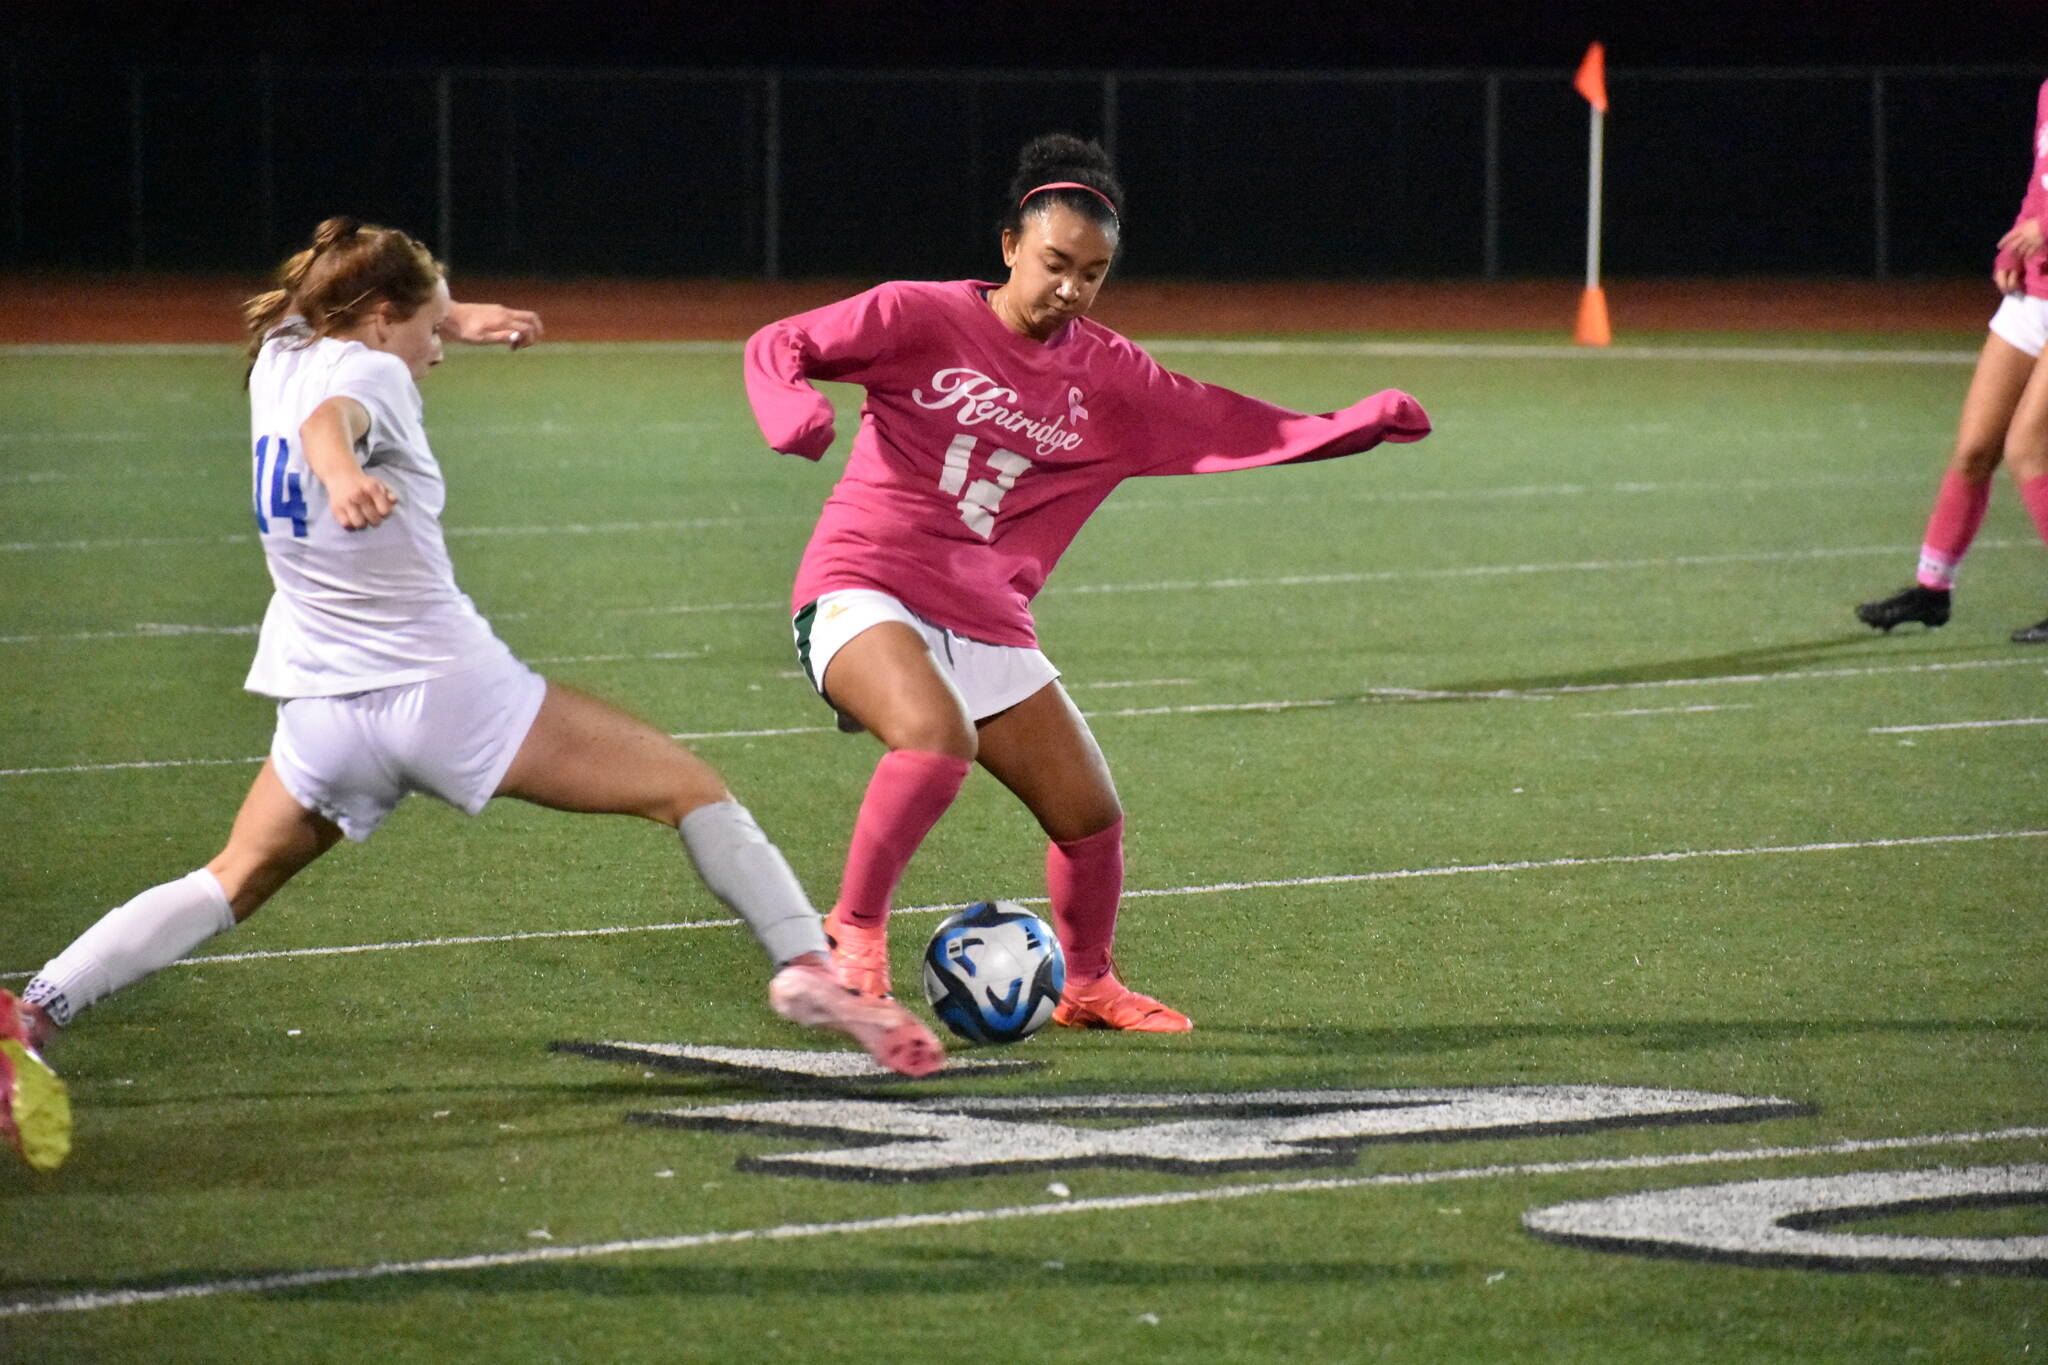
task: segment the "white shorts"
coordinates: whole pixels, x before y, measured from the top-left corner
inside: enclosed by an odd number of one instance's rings
[[[1990,331],[2029,356],[2038,357],[2048,343],[2048,300],[2021,294],[2005,296],[1989,324]]]
[[[492,798],[530,729],[545,697],[546,680],[513,658],[422,682],[344,696],[296,698],[280,702],[270,759],[287,792],[302,806],[336,823],[350,840],[366,840],[408,793],[424,791],[474,816]]]
[[[1061,676],[1043,653],[1034,647],[999,645],[976,640],[923,620],[892,595],[873,590],[845,589],[826,592],[795,615],[793,628],[798,658],[814,688],[830,704],[822,684],[831,659],[849,641],[871,627],[888,621],[903,622],[921,635],[940,670],[951,679],[965,701],[970,720],[979,722],[1025,700]],[[849,733],[858,733],[863,727],[842,711],[838,727]]]

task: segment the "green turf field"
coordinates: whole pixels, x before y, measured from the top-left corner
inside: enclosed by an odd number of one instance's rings
[[[2003,481],[1946,629],[1874,636],[1849,608],[1905,583],[1976,342],[1811,337],[1717,358],[1421,346],[1158,347],[1165,363],[1294,406],[1322,411],[1389,384],[1415,392],[1439,422],[1430,441],[1312,467],[1126,485],[1085,530],[1039,603],[1042,635],[1113,763],[1131,819],[1123,972],[1196,1018],[1186,1037],[1050,1033],[1000,1054],[1038,1068],[826,1089],[552,1053],[558,1039],[794,1050],[829,1046],[768,1014],[757,955],[654,827],[497,805],[476,821],[416,799],[367,846],[343,846],[205,956],[101,1005],[51,1050],[77,1105],[77,1151],[53,1177],[0,1163],[0,1359],[104,1361],[2018,1361],[2048,1352],[2047,1204],[1902,1212],[1825,1231],[2033,1249],[2028,1274],[1765,1267],[1596,1250],[1533,1236],[1523,1214],[1572,1201],[1762,1180],[2048,1162],[2048,653],[2005,638],[2048,612],[2048,560]],[[270,736],[267,704],[238,691],[269,586],[251,535],[239,359],[224,352],[8,352],[0,360],[0,968],[13,986],[108,907],[211,856]],[[837,734],[794,670],[782,600],[845,441],[822,469],[760,449],[729,347],[550,347],[516,356],[461,352],[425,385],[459,579],[523,657],[696,739],[826,900],[875,749]],[[834,1113],[966,1123],[1012,1169],[903,1182],[826,1179],[770,1161],[876,1140],[762,1127],[667,1127],[627,1115],[835,1099]],[[895,943],[899,984],[942,905],[1043,895],[1042,846],[1023,811],[980,775],[908,871]],[[1431,1111],[1336,1092],[1515,1086],[1643,1087],[1785,1102],[1718,1122],[1426,1132]],[[1177,1135],[1234,1162],[1031,1164],[1061,1132],[1090,1152]],[[1291,1106],[1306,1123],[1389,1119],[1393,1137],[1285,1144],[1270,1114]],[[1030,1117],[1080,1095],[1102,1109]],[[1131,1096],[1183,1096],[1163,1118]]]

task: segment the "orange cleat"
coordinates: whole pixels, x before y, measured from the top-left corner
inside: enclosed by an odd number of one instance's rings
[[[0,1131],[31,1168],[43,1173],[56,1170],[70,1153],[72,1125],[68,1094],[63,1083],[34,1050],[18,1000],[9,992],[0,989]]]
[[[842,986],[832,969],[814,957],[789,962],[772,978],[769,989],[770,1004],[780,1016],[800,1025],[832,1029],[856,1040],[875,1061],[897,1073],[914,1077],[928,1076],[944,1067],[945,1051],[931,1031],[892,998],[859,993]]]
[[[888,998],[892,993],[891,988],[886,927],[871,929],[840,919],[836,909],[824,919],[824,927],[831,950],[832,969],[841,985],[848,990],[875,997]]]
[[[1193,1026],[1189,1018],[1153,998],[1128,988],[1111,973],[1086,983],[1068,983],[1052,1016],[1053,1022],[1064,1027],[1111,1029],[1148,1032],[1182,1032],[1191,1030]]]

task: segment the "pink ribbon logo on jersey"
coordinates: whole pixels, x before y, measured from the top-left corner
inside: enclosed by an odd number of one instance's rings
[[[929,398],[923,389],[912,389],[911,397],[921,406],[935,411],[957,406],[957,419],[962,426],[990,425],[1006,432],[1020,433],[1036,443],[1035,453],[1040,457],[1078,448],[1085,439],[1079,432],[1067,429],[1066,424],[1087,417],[1087,410],[1080,405],[1081,389],[1069,387],[1067,413],[1049,420],[1034,417],[1013,405],[1020,399],[1017,391],[970,367],[953,367],[936,371],[931,379],[932,392]]]

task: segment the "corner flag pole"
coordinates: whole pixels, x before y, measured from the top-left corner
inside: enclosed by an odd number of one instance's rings
[[[1604,75],[1604,46],[1596,41],[1590,45],[1574,78],[1574,88],[1590,103],[1586,276],[1574,333],[1575,343],[1602,347],[1612,342],[1605,297],[1600,282],[1600,255],[1604,152],[1604,120],[1608,104]]]

